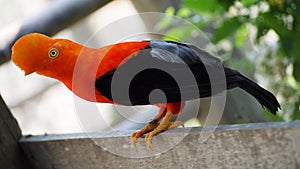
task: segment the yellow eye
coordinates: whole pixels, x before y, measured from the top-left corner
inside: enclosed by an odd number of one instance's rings
[[[53,48],[49,50],[48,54],[49,58],[54,59],[58,57],[59,53],[59,51],[55,48]]]

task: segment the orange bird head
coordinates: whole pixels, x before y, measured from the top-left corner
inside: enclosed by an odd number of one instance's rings
[[[64,83],[70,90],[83,99],[91,101],[108,102],[107,99],[94,89],[94,85],[97,71],[99,61],[102,55],[100,53],[104,50],[99,50],[99,52],[95,49],[85,47],[79,44],[66,39],[53,39],[45,35],[37,33],[31,33],[20,38],[12,47],[12,61],[25,72],[25,76],[34,72],[42,75],[56,79]],[[95,97],[95,91],[97,94]],[[72,75],[76,74],[76,76]]]
[[[53,39],[45,35],[37,33],[32,33],[22,37],[13,45],[12,50],[12,61],[25,72],[25,76],[34,72],[51,77],[57,78],[57,75],[62,74],[66,74],[68,70],[66,69],[70,69],[70,72],[74,67],[74,57],[77,57],[81,50],[82,50],[82,46],[78,44],[68,40],[64,39]]]

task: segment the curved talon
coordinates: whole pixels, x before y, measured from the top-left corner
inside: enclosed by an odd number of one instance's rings
[[[147,134],[145,138],[146,144],[147,142],[148,149],[151,153],[153,151],[152,147],[152,143],[153,135],[151,133],[153,132],[151,132]]]
[[[181,121],[176,121],[174,122],[170,122],[168,129],[175,128],[179,127],[180,126],[184,127],[184,123]]]
[[[148,123],[147,124],[147,125],[139,131],[133,133],[130,138],[134,148],[136,148],[136,146],[138,138],[140,138],[142,135],[147,133],[155,129],[159,124],[160,123],[154,123],[150,122]]]
[[[146,126],[139,131],[138,132],[134,132],[131,136],[131,140],[134,147],[135,149],[136,147],[137,139],[141,137],[142,135],[147,133],[146,137],[145,135],[145,140],[148,146],[148,151],[153,151],[152,146],[152,141],[154,137],[155,136],[163,131],[167,130],[171,128],[175,128],[179,126],[184,126],[183,122],[179,121],[172,122],[170,121],[173,116],[178,114],[181,110],[182,106],[184,106],[184,103],[180,102],[176,103],[171,103],[164,105],[157,105],[161,108],[159,112],[152,121],[148,122]],[[162,119],[161,123],[158,122]],[[166,110],[168,109],[169,111]]]
[[[160,123],[154,130],[150,132],[146,135],[145,140],[146,141],[148,145],[148,149],[149,151],[153,151],[152,146],[152,141],[154,136],[155,136],[163,131],[168,130],[168,129],[177,127],[181,125],[184,126],[183,122],[179,121],[171,122],[169,120],[172,115],[171,115],[167,113],[167,118],[164,119],[163,122]]]
[[[133,147],[136,148],[137,139],[140,138],[135,135],[138,135],[138,132],[134,132],[131,136],[130,138],[132,143]]]

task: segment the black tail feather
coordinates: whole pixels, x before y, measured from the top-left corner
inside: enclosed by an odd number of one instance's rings
[[[263,107],[269,110],[272,114],[276,114],[279,108],[280,110],[280,105],[275,96],[270,92],[260,86],[251,80],[239,73],[237,73],[234,78],[235,79],[239,79],[238,82],[238,87],[239,87],[247,92],[257,99],[256,100],[263,106],[261,107]]]

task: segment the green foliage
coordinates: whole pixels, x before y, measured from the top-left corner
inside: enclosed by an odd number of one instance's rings
[[[220,51],[225,51],[226,58],[230,57],[225,63],[238,68],[253,67],[248,65],[254,65],[256,71],[254,76],[258,78],[267,88],[272,90],[280,100],[282,107],[282,111],[279,116],[272,116],[271,118],[276,121],[300,119],[300,49],[299,45],[300,41],[300,0],[265,0],[261,1],[255,0],[239,0],[233,1],[211,0],[183,0],[182,8],[177,11],[173,8],[169,8],[166,12],[189,21],[202,30],[205,30],[216,47]],[[168,33],[166,37],[180,37],[176,40],[182,40],[191,36],[190,29],[172,28]],[[239,51],[245,58],[236,57],[232,51]],[[165,27],[169,25],[165,23]],[[232,58],[235,62],[231,62]],[[265,113],[267,117],[269,113]]]
[[[174,8],[172,7],[168,7],[165,12],[168,15],[162,19],[156,26],[157,29],[162,31],[162,30],[166,31],[166,36],[163,37],[164,40],[177,41],[182,41],[188,37],[192,36],[191,35],[191,31],[196,28],[191,26],[183,23],[174,23],[174,18],[169,16],[170,15],[176,15],[181,18],[187,18],[191,15],[191,11],[186,8],[182,8],[176,12]]]
[[[213,42],[216,43],[225,38],[229,36],[239,28],[242,24],[238,17],[234,17],[226,20],[224,20],[224,22],[219,25],[214,34]]]
[[[294,65],[293,77],[298,80],[296,81],[299,81],[300,79],[300,60],[298,59],[296,59],[293,65]]]
[[[166,37],[165,35],[164,40],[177,41],[182,41],[182,39],[184,39],[189,36],[190,36],[190,34],[188,30],[187,29],[189,28],[185,29],[180,28],[182,27],[176,28],[176,27],[172,29],[167,32],[168,37],[167,35]]]
[[[217,0],[185,0],[184,2],[184,6],[198,13],[199,14],[210,14],[216,12],[221,12],[222,10],[222,6],[219,5]],[[200,4],[202,5],[199,5]]]
[[[275,116],[271,114],[268,110],[263,110],[263,114],[269,119],[273,121],[284,121],[284,118],[281,116]]]
[[[241,0],[241,2],[244,6],[250,8],[248,7],[252,7],[250,6],[258,2],[258,0]]]
[[[247,24],[243,24],[243,25],[239,27],[236,31],[235,41],[234,42],[235,46],[240,47],[244,45],[244,43],[248,37],[249,31],[248,33],[248,29],[246,25]]]

